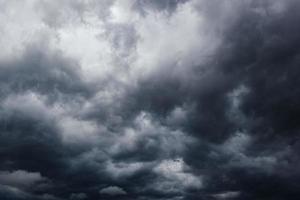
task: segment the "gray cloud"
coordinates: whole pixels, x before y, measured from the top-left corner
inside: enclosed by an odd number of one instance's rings
[[[0,55],[0,196],[4,199],[98,199],[104,197],[108,199],[207,199],[296,199],[300,191],[297,183],[300,177],[299,164],[299,84],[299,26],[297,22],[299,3],[294,0],[283,1],[237,0],[222,1],[217,0],[207,1],[202,0],[130,1],[32,1],[21,1],[0,2],[0,43],[3,48]]]
[[[21,170],[18,170],[16,171],[11,172],[7,171],[1,171],[0,174],[0,183],[4,185],[7,185],[19,187],[29,187],[36,183],[41,182],[47,180],[43,177],[42,177],[40,173],[36,172],[29,172]]]
[[[86,199],[89,197],[84,193],[72,193],[69,198],[69,199],[74,200],[79,200]]]
[[[105,194],[113,196],[124,195],[128,194],[126,193],[127,192],[122,189],[122,188],[115,186],[111,186],[104,188],[99,191],[101,195],[102,194]]]

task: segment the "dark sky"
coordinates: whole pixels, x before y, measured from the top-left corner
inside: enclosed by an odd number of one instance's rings
[[[299,200],[300,194],[300,0],[90,0],[0,0],[0,200]]]

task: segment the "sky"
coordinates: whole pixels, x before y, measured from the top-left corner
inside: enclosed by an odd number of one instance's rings
[[[22,0],[0,0],[0,200],[297,200],[300,195],[300,24],[300,1],[296,0]]]

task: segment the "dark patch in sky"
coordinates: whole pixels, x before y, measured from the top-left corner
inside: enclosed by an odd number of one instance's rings
[[[3,50],[0,54],[0,199],[9,200],[81,200],[85,199],[190,200],[248,200],[261,199],[268,200],[297,199],[300,195],[300,159],[299,155],[300,147],[300,88],[300,45],[299,2],[295,0],[203,1],[190,0],[142,1],[68,1],[38,2],[29,0],[22,2],[1,2],[0,25],[0,42]]]

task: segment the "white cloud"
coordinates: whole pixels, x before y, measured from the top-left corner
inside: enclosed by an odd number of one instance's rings
[[[45,37],[52,32],[42,23],[40,18],[37,12],[34,12],[35,1],[23,1],[21,2],[13,0],[11,1],[0,1],[0,7],[2,7],[0,14],[0,22],[1,26],[0,31],[1,34],[0,43],[1,46],[6,46],[1,51],[0,56],[0,60],[11,60],[18,57],[22,53],[26,46],[26,45]]]
[[[180,4],[171,16],[163,12],[150,12],[144,17],[135,22],[135,25],[139,39],[137,46],[137,59],[134,63],[135,69],[138,76],[143,76],[163,69],[175,74],[171,74],[179,77],[179,74],[186,73],[190,68],[203,62],[207,56],[211,55],[220,43],[220,38],[216,37],[214,32],[210,28],[206,21],[206,16],[196,10],[191,2],[188,2],[184,4]]]
[[[133,6],[136,0],[124,0],[122,1],[115,1],[113,5],[110,9],[111,12],[110,17],[110,22],[115,23],[127,23],[131,21],[135,18],[136,14],[133,11]]]

